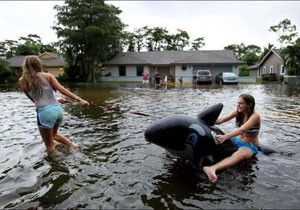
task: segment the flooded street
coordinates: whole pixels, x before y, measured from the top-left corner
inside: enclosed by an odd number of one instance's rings
[[[69,90],[98,106],[82,107],[73,103],[62,105],[65,111],[65,122],[59,132],[81,146],[79,150],[71,150],[62,144],[57,144],[57,149],[64,154],[61,159],[53,159],[48,156],[36,125],[36,116],[34,104],[14,86],[0,86],[1,113],[0,118],[0,208],[48,208],[125,209],[189,209],[193,208],[216,209],[243,209],[247,208],[268,209],[297,209],[300,205],[300,157],[299,153],[300,143],[300,88],[283,85],[238,85],[185,87],[155,89],[151,87],[145,87],[141,84],[99,84],[95,85],[65,85]],[[181,114],[195,116],[205,107],[218,103],[225,104],[221,116],[235,109],[237,96],[242,93],[250,93],[256,98],[256,109],[261,115],[262,124],[259,136],[260,142],[280,152],[275,154],[267,155],[260,152],[256,157],[228,169],[221,173],[216,184],[211,184],[202,172],[195,171],[193,167],[183,161],[170,158],[163,149],[144,140],[144,130],[159,117]],[[226,133],[236,128],[233,120],[219,126]],[[145,116],[131,114],[130,110],[151,115]]]

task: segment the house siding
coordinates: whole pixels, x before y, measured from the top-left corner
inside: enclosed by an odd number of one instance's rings
[[[265,74],[269,74],[270,68],[270,66],[273,66],[273,73],[276,73],[274,74],[280,75],[281,65],[283,65],[283,60],[273,53],[260,65],[260,68],[261,74]],[[264,73],[263,70],[264,67],[266,67],[266,72]]]
[[[259,69],[253,69],[249,70],[249,76],[254,76],[259,78],[260,76],[258,70]]]
[[[178,79],[182,78],[184,83],[193,83],[193,71],[202,70],[210,70],[213,76],[213,81],[217,75],[221,72],[232,72],[238,75],[239,73],[238,69],[238,65],[192,65],[186,64],[186,70],[183,70],[182,67],[184,65],[174,65],[166,66],[168,65],[160,66],[144,66],[144,70],[148,72],[150,76],[150,79],[152,79],[156,71],[158,72],[163,79],[166,74],[169,78],[170,75],[175,76],[175,82],[178,82]],[[119,65],[110,65],[106,67],[106,73],[111,73],[111,76],[106,76],[101,78],[101,81],[131,81],[133,82],[142,81],[142,76],[137,76],[136,71],[136,65],[126,65],[126,76],[119,76]]]
[[[186,65],[186,70],[182,70],[182,66],[184,65],[176,65],[175,68],[175,82],[178,82],[178,79],[181,79],[182,77],[183,83],[190,83],[192,82],[193,66],[191,65]]]
[[[44,66],[43,71],[48,72],[50,73],[56,77],[58,77],[58,76],[63,74],[64,72],[64,68],[62,67],[45,67]]]
[[[169,78],[172,75],[177,83],[181,77],[185,83],[193,81],[193,71],[201,69],[209,69],[212,73],[214,77],[221,72],[233,72],[238,75],[238,65],[243,63],[235,58],[233,52],[229,50],[206,50],[202,51],[165,51],[153,52],[155,51],[147,52],[126,52],[120,53],[112,59],[103,64],[106,68],[105,73],[111,73],[111,76],[105,76],[100,80],[121,81],[137,81],[142,79],[136,75],[136,64],[145,64],[150,75],[150,80],[157,71],[163,79],[166,74]],[[126,65],[126,76],[119,77],[119,73],[118,66],[123,64]],[[186,65],[185,69],[181,68]]]
[[[119,73],[119,65],[115,65],[111,66],[107,66],[105,71],[107,72],[105,73],[111,73],[111,76],[105,76],[101,78],[101,81],[134,81],[132,82],[142,81],[142,76],[137,76],[137,65],[125,65],[126,67],[126,76],[120,76]],[[144,71],[148,72],[150,75],[150,67],[148,66],[144,66]]]

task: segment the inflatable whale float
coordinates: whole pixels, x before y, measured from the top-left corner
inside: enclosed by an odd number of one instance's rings
[[[230,140],[227,140],[220,145],[216,140],[216,135],[225,133],[214,125],[223,108],[223,104],[220,103],[215,105],[208,107],[195,117],[183,115],[175,115],[164,118],[150,125],[145,132],[145,137],[146,141],[157,145],[165,149],[174,156],[192,161],[197,168],[201,170],[204,165],[211,165],[229,156],[239,148]],[[260,146],[260,150],[267,154],[275,151],[269,148],[263,148]]]

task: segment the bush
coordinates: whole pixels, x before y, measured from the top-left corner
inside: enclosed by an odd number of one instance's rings
[[[296,73],[295,69],[287,68],[287,75],[293,76],[297,74]]]
[[[282,75],[281,74],[279,79],[281,83],[282,82],[284,81],[284,76]]]
[[[265,81],[269,81],[269,75],[265,74],[263,75],[262,76],[262,80]]]
[[[249,69],[247,64],[244,64],[240,66],[239,69],[239,76],[249,76]]]
[[[65,69],[64,74],[58,77],[58,80],[61,82],[76,82],[80,81],[80,67],[78,66],[72,65],[70,66],[66,66]]]
[[[9,67],[7,62],[3,60],[0,59],[0,83],[15,83],[17,82],[17,78],[12,69]]]

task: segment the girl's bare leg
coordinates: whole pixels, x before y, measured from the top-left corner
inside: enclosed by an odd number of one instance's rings
[[[203,170],[206,174],[211,182],[215,182],[217,181],[217,177],[216,172],[219,170],[235,165],[243,160],[248,159],[253,155],[252,151],[250,149],[243,147],[241,148],[240,148],[234,153],[230,156],[215,164],[211,166],[209,166],[203,167]]]
[[[55,140],[63,144],[73,147],[78,147],[78,144],[75,143],[69,140],[67,137],[60,135],[57,133],[59,126],[58,124],[55,124],[54,128],[53,126],[53,130],[54,140]]]
[[[40,127],[39,126],[39,131],[42,138],[45,144],[47,151],[52,153],[56,153],[57,151],[54,144],[53,137],[53,127],[52,129],[48,129]]]

